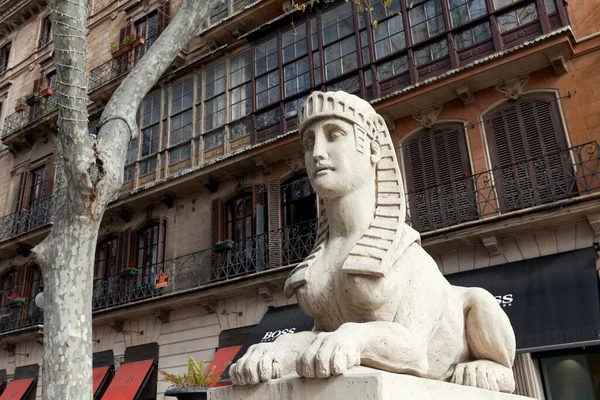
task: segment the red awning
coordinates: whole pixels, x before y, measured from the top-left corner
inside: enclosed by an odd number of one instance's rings
[[[102,366],[104,367],[98,367],[93,369],[93,392],[94,396],[96,395],[99,389],[103,384],[106,385],[108,378],[108,373],[111,367],[107,366]]]
[[[142,361],[126,363],[121,365],[102,398],[104,400],[134,400],[136,396],[141,390],[148,377],[151,372],[154,365],[154,360],[144,360]]]
[[[228,368],[231,361],[237,354],[242,347],[242,344],[237,346],[224,347],[218,349],[213,360],[207,369],[209,370],[215,366],[215,375],[220,378],[224,371]],[[229,385],[229,383],[217,383],[212,386],[222,386]]]
[[[27,379],[21,379],[10,382],[7,388],[0,397],[0,400],[21,400],[27,393],[33,384],[34,380],[32,377]]]

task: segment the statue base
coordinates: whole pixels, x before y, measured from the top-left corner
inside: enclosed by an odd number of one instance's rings
[[[382,400],[478,400],[525,400],[530,398],[521,396],[497,392],[406,375],[396,374],[365,367],[356,367],[342,375],[325,379],[309,379],[301,378],[294,374],[262,384],[245,386],[230,386],[209,391],[208,400],[278,400],[282,399],[295,400],[315,399],[340,400],[354,399],[361,400],[365,399]]]

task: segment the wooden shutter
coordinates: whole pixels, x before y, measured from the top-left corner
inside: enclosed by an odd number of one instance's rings
[[[213,246],[216,242],[220,240],[220,228],[219,230],[220,224],[220,199],[214,199],[211,203],[211,242],[212,240],[211,246]]]
[[[132,237],[132,233],[131,229],[127,229],[122,235],[119,241],[120,250],[119,251],[119,263],[117,267],[118,270],[121,271],[129,267],[129,262],[131,255],[130,245]]]
[[[166,0],[159,6],[158,11],[158,33],[160,34],[166,27],[169,23],[170,19],[170,1]]]
[[[268,214],[269,236],[269,264],[270,268],[280,266],[282,263],[282,242],[285,238],[282,235],[280,228],[280,210],[281,206],[280,193],[280,184],[279,180],[270,180],[268,184]]]
[[[15,211],[19,211],[27,208],[27,186],[29,176],[29,172],[23,172],[20,177],[20,181],[15,201]]]
[[[527,95],[516,101],[508,101],[488,113],[484,118],[487,138],[497,194],[502,212],[515,210],[568,197],[573,193],[572,168],[566,155],[567,145],[558,108],[553,93]]]
[[[34,81],[33,90],[32,92],[34,93],[38,93],[42,90],[44,82],[44,77],[37,79]]]
[[[46,159],[43,178],[41,200],[49,199],[52,195],[54,180],[55,168],[55,164],[54,155]]]
[[[411,209],[411,219],[413,227],[422,232],[456,224],[473,219],[477,216],[472,181],[469,179],[471,172],[463,125],[459,124],[442,124],[416,134],[416,137],[403,146],[409,196],[409,205]]]

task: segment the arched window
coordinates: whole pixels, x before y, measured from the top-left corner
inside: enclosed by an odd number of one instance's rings
[[[475,219],[478,215],[474,198],[473,182],[465,136],[463,123],[443,123],[417,133],[406,143],[402,146],[404,154],[408,196],[412,226],[420,232],[429,231]]]
[[[508,100],[488,112],[484,117],[488,147],[493,170],[494,183],[501,211],[512,211],[563,198],[571,197],[574,191],[573,174],[564,131],[556,99],[553,93],[532,93],[523,96],[515,101]]]
[[[316,221],[317,215],[316,196],[310,184],[307,174],[305,173],[294,176],[286,181],[281,186],[281,199],[283,236],[282,250],[282,265],[287,265],[299,262],[308,256],[313,247],[316,236]]]
[[[253,219],[253,208],[252,193],[245,193],[235,197],[226,203],[226,216],[225,220],[226,224],[226,232],[227,238],[236,242],[251,238],[254,234]]]

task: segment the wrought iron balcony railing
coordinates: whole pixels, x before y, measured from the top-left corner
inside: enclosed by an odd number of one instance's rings
[[[138,301],[201,287],[208,284],[254,274],[266,270],[297,263],[308,256],[314,245],[316,234],[316,221],[313,220],[278,230],[258,235],[233,243],[218,251],[214,248],[204,250],[158,264],[148,265],[136,270],[135,274],[130,271],[125,271],[119,275],[95,279],[94,286],[93,310],[100,310]]]
[[[522,162],[494,169],[439,185],[431,186],[421,190],[408,190],[407,198],[412,226],[420,232],[430,231],[480,219],[492,215],[505,214],[511,212],[575,197],[600,190],[600,144],[596,142],[589,142],[566,150],[553,152]]]
[[[54,215],[54,206],[59,196],[55,196],[31,205],[28,209],[22,210],[6,216],[0,217],[0,241],[22,235],[35,229],[51,223]]]
[[[158,35],[146,39],[144,43],[138,45],[127,51],[123,52],[119,50],[120,56],[113,56],[113,58],[107,62],[95,68],[90,71],[88,86],[88,91],[91,92],[127,73],[129,71],[140,61],[145,53],[156,40]]]
[[[1,138],[3,139],[19,129],[24,127],[55,111],[58,107],[57,101],[54,94],[46,99],[41,99],[40,102],[30,106],[26,106],[24,110],[13,113],[5,118]]]
[[[34,302],[33,298],[26,298],[24,303],[20,305],[12,304],[13,305],[7,304],[0,306],[0,333],[4,333],[42,324],[43,322],[43,310],[37,307]]]

